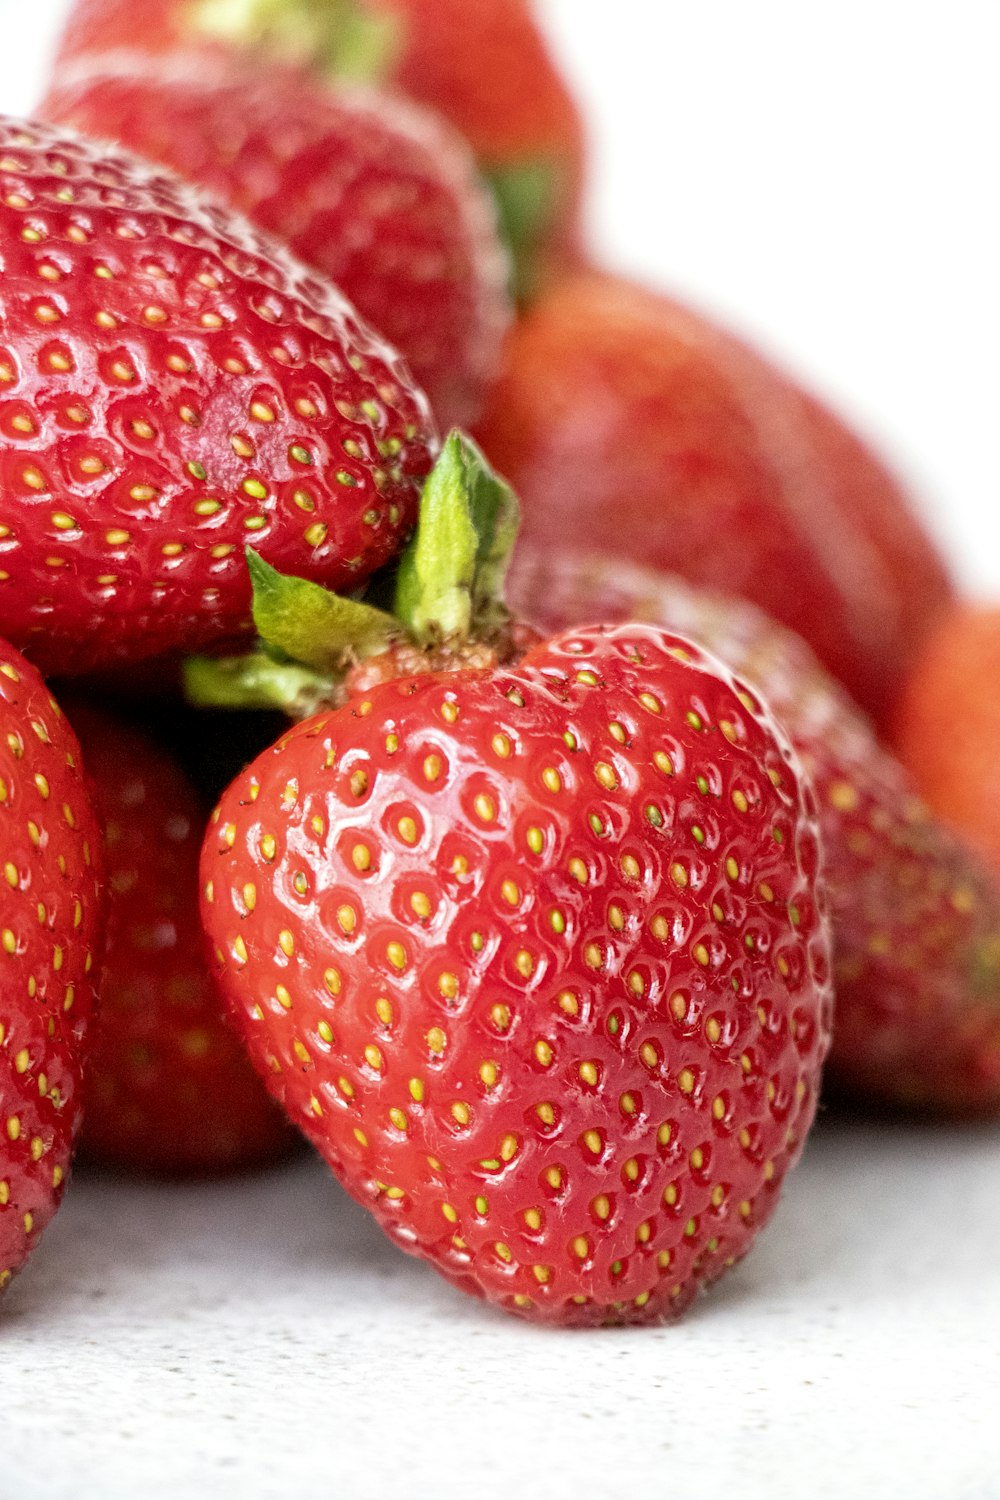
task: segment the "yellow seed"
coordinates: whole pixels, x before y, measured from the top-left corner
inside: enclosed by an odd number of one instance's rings
[[[599,1074],[598,1065],[592,1061],[587,1061],[580,1064],[579,1069],[579,1076],[584,1083],[592,1087],[597,1085]]]
[[[469,1123],[471,1112],[467,1104],[463,1101],[454,1101],[451,1106],[451,1113],[456,1122],[461,1126],[465,1127]]]
[[[426,1037],[427,1045],[432,1052],[439,1055],[443,1052],[446,1044],[446,1036],[444,1032],[441,1028],[435,1027],[429,1030]]]
[[[595,1155],[599,1155],[603,1148],[603,1142],[600,1134],[597,1130],[591,1129],[584,1133],[583,1142],[589,1151]]]

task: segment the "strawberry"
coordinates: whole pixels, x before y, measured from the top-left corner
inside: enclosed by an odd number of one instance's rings
[[[165,1174],[209,1173],[253,1165],[280,1155],[291,1142],[286,1121],[270,1100],[223,1016],[222,1002],[203,953],[198,906],[198,861],[207,811],[177,763],[150,737],[105,709],[70,700],[67,707],[80,741],[103,824],[109,894],[105,957],[93,1054],[85,1081],[85,1117],[80,1149],[91,1158],[135,1170]]]
[[[417,643],[398,640],[354,669],[341,706],[303,720],[253,763],[224,794],[202,851],[203,915],[233,1018],[269,1087],[351,1191],[403,1248],[423,1257],[463,1289],[540,1320],[584,1325],[671,1317],[745,1251],[773,1208],[781,1178],[800,1152],[813,1112],[829,1027],[828,936],[817,886],[818,847],[813,805],[792,752],[766,711],[723,667],[677,636],[643,625],[587,629],[539,643],[507,665],[474,633],[497,609],[488,589],[501,567],[493,540],[505,495],[455,436],[427,484],[417,537],[400,566],[396,607]],[[259,608],[290,640],[292,606],[307,604],[313,644],[323,609],[313,588],[264,574]],[[441,561],[456,536],[466,557],[447,571]],[[471,601],[472,640],[455,624]]]
[[[555,267],[575,257],[579,238],[579,213],[584,170],[584,134],[579,112],[551,57],[531,0],[77,0],[62,39],[56,76],[75,60],[119,49],[136,49],[151,54],[201,47],[249,48],[268,79],[278,58],[309,67],[329,82],[355,77],[391,85],[442,115],[467,138],[493,191],[518,264],[521,293],[530,294]]]
[[[411,387],[402,364],[335,291],[233,213],[214,207],[168,175],[47,126],[0,122],[0,233],[5,251],[0,310],[0,628],[46,672],[76,673],[195,645],[219,643],[249,629],[249,598],[242,548],[251,537],[264,556],[317,578],[354,584],[392,555],[413,525],[420,477],[436,444],[423,396]]]
[[[509,595],[525,617],[550,632],[586,619],[650,621],[693,637],[755,685],[789,736],[816,789],[833,926],[836,1023],[826,1073],[831,1090],[878,1104],[971,1115],[1000,1113],[1000,893],[977,857],[932,814],[902,766],[880,745],[870,724],[823,668],[803,641],[744,601],[695,590],[678,579],[583,552],[522,545],[515,557]]]
[[[1000,608],[964,601],[942,618],[915,660],[900,699],[894,733],[899,754],[926,800],[939,816],[954,826],[1000,876],[1000,807],[994,790],[1000,758],[1000,705],[996,694],[1000,675]]]
[[[285,241],[295,253],[330,279],[404,355],[444,426],[471,422],[477,414],[488,381],[496,371],[501,336],[507,321],[507,262],[498,240],[491,201],[475,174],[473,161],[462,139],[429,112],[395,98],[341,87],[335,91],[288,67],[253,68],[189,55],[157,60],[121,53],[91,59],[62,76],[41,109],[43,116],[97,137],[125,142],[135,151],[180,172]]]
[[[99,828],[73,734],[35,669],[5,642],[0,642],[0,820],[4,860],[0,896],[0,938],[3,978],[0,990],[0,1292],[28,1257],[60,1203],[80,1122],[82,1073],[91,1039],[91,1021],[103,920]]]
[[[951,595],[946,573],[898,483],[837,419],[749,348],[677,302],[596,271],[563,281],[514,328],[508,340],[504,369],[478,431],[484,451],[521,492],[525,538],[547,546],[553,534],[583,535],[592,549],[678,572],[696,584],[744,595],[802,635],[863,707],[882,723],[921,634]]]

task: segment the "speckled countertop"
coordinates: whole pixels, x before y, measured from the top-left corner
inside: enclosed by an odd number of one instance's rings
[[[165,1187],[79,1177],[34,1259],[9,1292],[0,1322],[2,1497],[37,1500],[285,1500],[292,1496],[349,1496],[353,1500],[489,1500],[510,1494],[549,1500],[738,1496],[740,1500],[996,1500],[1000,1493],[1000,1190],[1000,1129],[873,1126],[826,1119],[815,1133],[772,1222],[748,1258],[677,1326],[592,1333],[539,1330],[478,1305],[396,1250],[310,1156],[269,1174],[223,1183]]]

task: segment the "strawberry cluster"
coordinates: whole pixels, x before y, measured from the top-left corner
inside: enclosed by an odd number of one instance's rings
[[[0,1290],[22,1266],[60,1201],[75,1144],[94,1161],[152,1174],[215,1173],[278,1159],[304,1136],[394,1240],[467,1291],[541,1322],[592,1325],[672,1318],[749,1249],[806,1142],[825,1073],[827,1095],[936,1114],[995,1115],[1000,1108],[1000,836],[958,790],[983,785],[995,743],[975,684],[951,665],[972,633],[984,661],[998,655],[997,621],[956,605],[950,579],[898,481],[836,416],[723,328],[589,263],[579,223],[585,158],[583,126],[525,0],[78,0],[36,122],[0,121],[0,818],[5,835],[0,911]],[[893,727],[928,801],[884,741]]]

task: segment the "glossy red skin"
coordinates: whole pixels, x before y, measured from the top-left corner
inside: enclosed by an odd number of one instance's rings
[[[1000,708],[996,690],[1000,679],[1000,609],[966,601],[942,619],[915,662],[900,699],[894,732],[899,755],[928,803],[940,817],[956,827],[1000,878],[1000,805],[995,791],[1000,760]]]
[[[203,943],[199,914],[198,863],[207,810],[174,760],[148,736],[107,711],[72,700],[66,705],[79,738],[103,827],[109,898],[104,962],[92,1056],[87,1070],[81,1151],[94,1160],[139,1172],[174,1175],[219,1173],[254,1166],[284,1154],[294,1138],[283,1115],[270,1100],[228,1023]]]
[[[351,586],[394,553],[413,524],[419,486],[437,442],[429,411],[397,355],[361,322],[338,293],[236,214],[211,205],[173,177],[47,125],[0,125],[0,232],[5,247],[0,288],[0,626],[44,672],[78,673],[176,650],[208,648],[248,632],[249,583],[243,550],[248,542],[284,571]]]
[[[692,589],[677,577],[624,565],[585,551],[520,546],[510,580],[510,598],[524,618],[549,633],[595,617],[608,621],[644,620],[690,635],[755,686],[786,731],[816,789],[833,928],[836,1024],[825,1076],[830,1090],[875,1104],[965,1115],[1000,1113],[1000,890],[979,858],[934,815],[905,769],[879,741],[869,722],[799,638],[743,600]]]
[[[477,434],[488,456],[521,495],[524,537],[544,546],[555,533],[635,563],[671,570],[702,586],[742,594],[805,637],[827,667],[881,724],[922,635],[952,594],[944,568],[897,481],[842,423],[745,344],[680,304],[618,278],[593,272],[562,281],[517,324],[508,337],[504,368]]]
[[[368,0],[371,12],[397,22],[387,74],[381,79],[443,116],[465,136],[484,169],[490,173],[546,165],[552,172],[552,193],[544,239],[545,253],[551,265],[576,255],[580,238],[579,222],[585,163],[585,137],[579,110],[554,62],[530,0]],[[77,0],[61,42],[56,73],[79,58],[123,48],[159,54],[205,43],[205,32],[199,28],[197,0]],[[255,33],[251,21],[246,39],[249,48],[260,47],[270,69],[278,41]],[[338,22],[337,7],[331,5],[328,43],[336,40]],[[329,69],[328,58],[316,57],[313,64],[322,73]],[[314,25],[323,0],[314,0],[309,19]]]
[[[430,113],[389,95],[325,87],[301,72],[270,63],[266,70],[187,55],[156,61],[136,52],[99,58],[61,75],[39,112],[47,119],[76,127],[87,135],[115,141],[182,174],[283,240],[299,257],[334,282],[372,325],[403,353],[416,379],[429,396],[442,430],[468,425],[478,414],[487,383],[497,370],[502,335],[508,321],[507,261],[497,236],[493,206],[463,140]]]
[[[25,1262],[60,1203],[81,1118],[83,1068],[92,1042],[92,1019],[103,932],[103,882],[99,828],[76,739],[35,669],[7,643],[0,641],[0,839],[4,853],[0,895],[0,1293]]]
[[[341,709],[297,725],[227,790],[202,852],[203,922],[217,950],[227,1002],[263,1077],[347,1187],[403,1248],[426,1259],[461,1288],[540,1321],[585,1325],[670,1318],[746,1250],[770,1212],[812,1119],[829,1022],[828,932],[815,898],[818,851],[814,818],[788,747],[770,721],[715,663],[664,633],[639,626],[541,644],[511,670],[433,674],[383,683]],[[673,776],[653,764],[656,753],[673,758]]]

